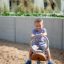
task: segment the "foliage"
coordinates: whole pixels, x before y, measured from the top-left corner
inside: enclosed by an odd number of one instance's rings
[[[36,16],[49,17],[63,17],[64,19],[64,15],[62,14],[57,14],[60,12],[58,10],[52,11],[52,10],[40,8],[33,4],[35,3],[31,2],[33,0],[21,0],[21,2],[17,7],[15,11],[16,12],[11,12],[7,10],[6,6],[4,4],[4,8],[2,8],[4,9],[0,8],[0,16]],[[16,0],[13,1],[15,2]]]
[[[36,16],[47,17],[55,17],[58,18],[56,17],[60,18],[64,18],[64,15],[56,13],[26,13],[16,12],[18,13],[10,12],[3,12],[5,13],[1,13],[0,16],[34,16],[38,17]]]

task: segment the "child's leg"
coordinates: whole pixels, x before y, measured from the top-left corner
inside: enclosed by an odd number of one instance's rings
[[[38,46],[35,44],[32,45],[31,49],[29,50],[29,59],[27,60],[26,64],[31,64],[31,56],[33,54],[33,52],[35,52],[38,49]],[[32,49],[32,48],[34,48]],[[33,50],[34,49],[34,50]]]
[[[39,42],[39,49],[42,50],[43,53],[47,48],[47,44],[44,42]]]
[[[48,47],[46,51],[47,59],[50,60],[51,58],[50,49]]]
[[[54,62],[52,60],[49,48],[46,50],[47,60],[48,58],[48,64],[54,64]]]
[[[27,64],[31,64],[31,60],[32,50],[31,48],[29,51],[29,58],[26,63]]]

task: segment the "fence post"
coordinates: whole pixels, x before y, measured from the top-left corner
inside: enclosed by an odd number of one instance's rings
[[[63,51],[63,18],[62,20],[62,29],[61,40],[61,48]]]
[[[16,17],[14,17],[14,40],[16,44]]]

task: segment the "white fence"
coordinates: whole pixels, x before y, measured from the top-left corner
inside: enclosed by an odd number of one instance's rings
[[[33,28],[33,24],[35,19],[37,18],[41,18],[39,17],[0,17],[0,39],[2,39],[16,42],[23,43],[30,43],[30,35]],[[44,18],[40,17],[44,20],[44,22],[46,29],[47,27],[48,37],[50,41],[50,47],[56,47],[54,48],[64,49],[64,19],[50,18]]]

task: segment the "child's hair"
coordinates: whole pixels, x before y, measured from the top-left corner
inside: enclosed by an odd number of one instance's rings
[[[43,20],[41,19],[37,19],[33,22],[36,23],[43,22]]]

